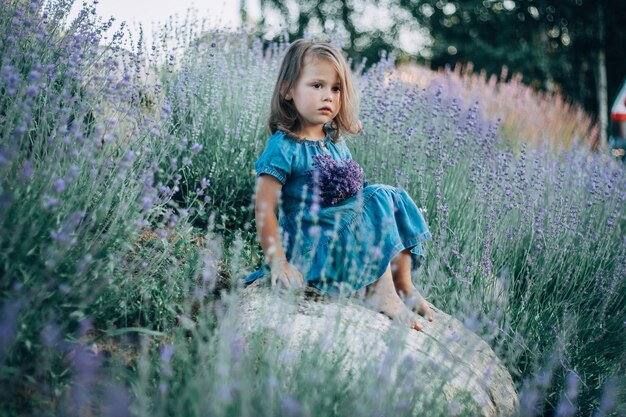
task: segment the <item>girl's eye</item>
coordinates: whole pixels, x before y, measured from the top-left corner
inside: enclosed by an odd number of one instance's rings
[[[341,91],[340,87],[336,86],[334,88],[333,86],[333,91],[337,92]]]
[[[317,83],[313,84],[313,87],[316,88],[320,88],[321,86],[321,84],[320,83]]]

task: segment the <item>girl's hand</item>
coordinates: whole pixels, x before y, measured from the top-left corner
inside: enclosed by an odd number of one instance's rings
[[[275,266],[271,268],[271,279],[272,287],[276,287],[277,284],[281,285],[288,289],[293,288],[300,288],[304,286],[304,278],[298,269],[288,261],[284,260],[278,262]]]

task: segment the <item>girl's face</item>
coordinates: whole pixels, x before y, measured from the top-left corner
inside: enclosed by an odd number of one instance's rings
[[[288,101],[292,100],[298,112],[300,120],[300,130],[296,133],[300,136],[312,139],[324,138],[323,125],[334,119],[340,111],[341,103],[340,99],[341,89],[341,81],[333,65],[325,59],[307,56],[299,78],[285,96]]]

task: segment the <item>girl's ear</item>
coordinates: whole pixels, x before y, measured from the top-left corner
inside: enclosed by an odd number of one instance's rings
[[[287,83],[285,82],[283,82],[281,86],[280,93],[280,94],[286,101],[290,101],[292,98],[291,91],[287,91]]]

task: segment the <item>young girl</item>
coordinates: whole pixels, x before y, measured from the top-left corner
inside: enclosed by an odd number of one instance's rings
[[[258,236],[267,261],[264,267],[245,278],[248,284],[270,272],[272,286],[279,284],[289,288],[309,285],[328,293],[361,293],[373,308],[418,330],[422,329],[415,312],[433,320],[432,312],[411,281],[412,260],[417,267],[424,257],[421,243],[431,237],[424,219],[409,195],[403,190],[380,184],[363,186],[363,172],[354,160],[342,137],[343,133],[357,134],[360,129],[357,117],[358,101],[350,71],[342,54],[328,43],[298,40],[289,47],[284,57],[273,94],[268,124],[272,134],[261,157],[255,163],[257,182],[255,213]],[[279,221],[275,215],[281,200]],[[283,235],[279,239],[279,227]]]

